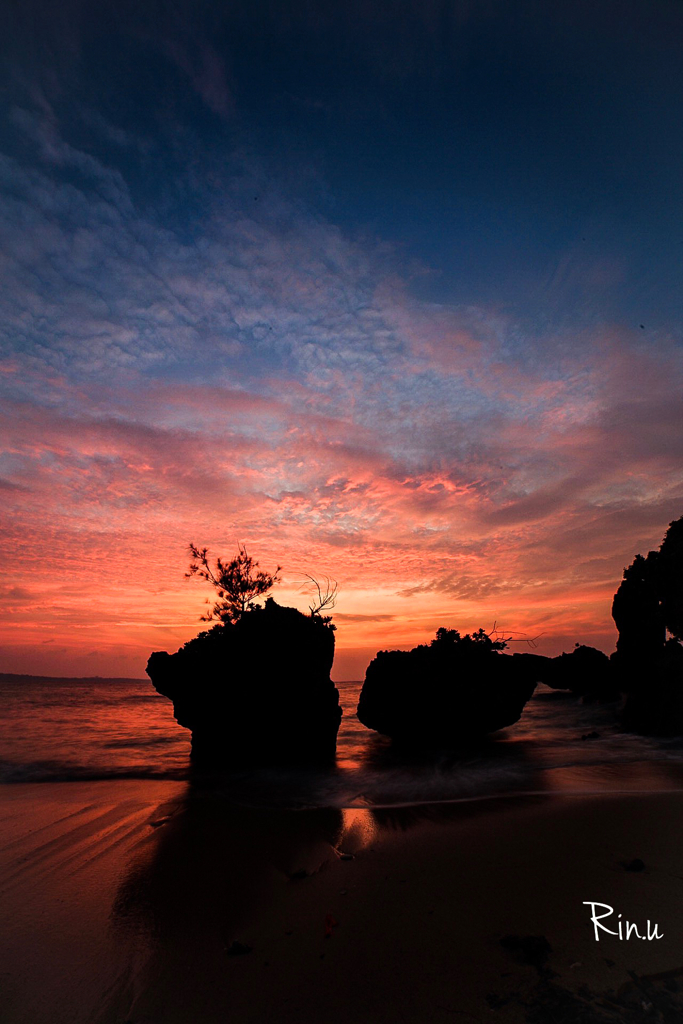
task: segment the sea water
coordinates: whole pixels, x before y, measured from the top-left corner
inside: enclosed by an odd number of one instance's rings
[[[337,682],[343,711],[335,765],[310,768],[230,769],[216,782],[234,799],[252,803],[298,806],[383,807],[481,799],[516,794],[666,790],[683,788],[683,739],[651,740],[620,731],[616,706],[582,702],[578,697],[539,686],[516,724],[465,750],[405,751],[360,724],[355,714],[361,682]],[[148,680],[77,679],[45,679],[26,676],[0,677],[0,784],[139,778],[181,780],[194,777],[190,761],[190,733],[174,721],[171,702],[157,693]]]

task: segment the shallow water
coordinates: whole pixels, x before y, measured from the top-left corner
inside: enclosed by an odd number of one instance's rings
[[[407,806],[418,803],[471,800],[516,793],[647,791],[683,788],[683,740],[655,741],[620,732],[615,725],[615,705],[582,704],[580,699],[539,686],[518,723],[492,737],[480,747],[459,753],[440,751],[422,755],[398,750],[386,739],[364,728],[355,715],[360,682],[337,683],[344,713],[339,734],[336,765],[328,768],[232,771],[221,778],[219,785],[233,798],[247,803],[321,807]],[[171,703],[144,680],[42,680],[27,677],[0,680],[3,714],[0,723],[0,781],[6,783],[68,781],[119,778],[185,779],[191,777],[189,733],[174,721]],[[600,733],[597,738],[581,739],[592,731]]]

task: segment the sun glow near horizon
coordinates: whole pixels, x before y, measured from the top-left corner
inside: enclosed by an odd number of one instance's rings
[[[151,650],[176,648],[209,625],[199,621],[212,597],[209,587],[183,578],[184,563],[174,574],[157,549],[143,581],[122,579],[132,563],[105,559],[112,590],[105,592],[93,574],[102,562],[88,558],[78,566],[66,559],[61,585],[53,561],[42,579],[39,571],[31,573],[30,588],[14,587],[10,599],[11,642],[4,646],[3,670],[47,674],[141,675]],[[372,587],[371,570],[359,563],[355,568],[361,579],[343,578],[333,617],[337,630],[334,674],[339,678],[357,677],[378,648],[407,647],[428,641],[442,624],[466,632],[482,627],[514,635],[519,642],[536,637],[539,653],[553,654],[572,644],[574,638],[611,650],[615,633],[608,616],[614,585],[597,584],[573,588],[569,596],[564,585],[546,581],[481,597],[450,597],[428,576],[399,579],[393,587],[389,586],[389,567],[378,561],[373,572],[382,572],[382,584]],[[271,591],[277,601],[306,610],[311,599],[297,576],[284,572],[283,582]],[[330,571],[345,569],[343,554],[338,553]],[[266,569],[272,560],[258,559]],[[149,585],[158,570],[157,586]],[[134,562],[143,572],[144,562]]]
[[[451,370],[433,383],[439,404],[392,409],[406,382],[369,389],[354,419],[340,405],[347,383],[330,393],[315,383],[280,384],[277,395],[206,384],[147,388],[133,372],[117,389],[41,375],[35,385],[51,392],[50,402],[30,396],[5,403],[0,420],[7,472],[4,494],[10,516],[1,538],[7,568],[0,614],[0,649],[5,670],[140,675],[150,650],[180,645],[197,632],[209,593],[185,576],[190,538],[207,545],[212,555],[232,557],[240,540],[267,570],[282,564],[285,577],[274,596],[305,611],[304,574],[328,575],[340,584],[336,611],[338,664],[359,664],[379,648],[423,642],[442,624],[468,631],[497,622],[501,629],[542,636],[542,650],[552,654],[576,640],[612,650],[615,635],[609,608],[623,570],[636,553],[656,546],[683,503],[675,437],[682,421],[670,416],[677,369],[672,361],[656,373],[641,361],[641,373],[652,381],[647,404],[641,399],[639,378],[623,385],[622,351],[600,366],[601,403],[589,415],[583,406],[577,423],[561,397],[575,386],[558,379],[548,391],[551,408],[529,415],[523,383],[508,410],[464,421],[457,405],[448,406],[448,387],[459,372]],[[638,346],[624,337],[624,348],[637,366]],[[417,383],[427,370],[410,364]],[[342,653],[362,648],[360,658]]]

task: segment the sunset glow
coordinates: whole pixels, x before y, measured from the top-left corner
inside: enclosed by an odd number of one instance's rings
[[[611,597],[634,553],[658,546],[669,522],[683,513],[683,372],[676,290],[667,253],[668,163],[624,157],[620,180],[634,183],[646,165],[651,182],[617,215],[595,212],[605,183],[599,154],[619,155],[628,128],[610,119],[592,166],[587,149],[576,154],[576,191],[554,165],[517,168],[518,146],[504,131],[497,139],[503,174],[480,138],[481,180],[449,151],[423,154],[424,168],[402,179],[397,169],[418,144],[420,117],[409,106],[399,115],[357,108],[348,83],[322,81],[331,38],[321,14],[313,76],[324,110],[279,68],[273,88],[291,115],[291,134],[283,144],[268,99],[249,94],[250,72],[214,44],[198,18],[196,37],[174,41],[170,22],[153,42],[141,30],[125,38],[132,67],[154,57],[167,95],[186,97],[162,108],[121,70],[114,101],[97,74],[103,37],[87,24],[72,27],[80,58],[45,47],[33,80],[15,78],[3,157],[3,357],[0,363],[0,488],[1,500],[0,671],[52,674],[141,676],[151,650],[174,650],[198,631],[208,589],[185,577],[190,540],[230,557],[242,541],[265,569],[284,568],[276,599],[307,608],[302,574],[328,575],[338,582],[336,679],[359,678],[376,649],[425,642],[440,625],[540,635],[538,653],[555,654],[578,641],[613,650]],[[381,81],[398,107],[411,87],[445,119],[425,68],[383,67],[381,54],[368,53],[367,77]],[[319,116],[342,127],[366,177],[341,183],[327,120],[304,148],[302,125]],[[381,170],[372,171],[363,134],[385,116],[389,121],[376,143]],[[523,209],[491,230],[499,189]],[[368,208],[386,176],[399,209]],[[502,101],[505,84],[495,79],[477,102],[488,111]],[[597,36],[581,55],[596,83],[600,62]],[[442,191],[452,175],[453,197],[474,189],[469,214]],[[635,29],[622,46],[644,46],[643,61],[655,59]],[[430,30],[426,24],[397,25],[398,38]],[[500,42],[503,29],[482,14],[482,29]],[[629,66],[615,43],[610,58],[617,70]],[[559,134],[550,144],[559,167],[565,150]],[[540,132],[548,115],[535,107],[529,115]],[[571,122],[569,100],[552,115]],[[360,30],[348,15],[349,46]],[[540,65],[532,73],[552,90]],[[270,60],[267,40],[257,70]]]

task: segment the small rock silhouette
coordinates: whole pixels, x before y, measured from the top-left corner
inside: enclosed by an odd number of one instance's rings
[[[622,862],[622,865],[625,870],[633,872],[640,872],[645,869],[645,865],[641,858],[635,858],[628,862]]]
[[[227,954],[231,956],[244,955],[252,952],[252,947],[239,941],[235,940],[226,950]]]

